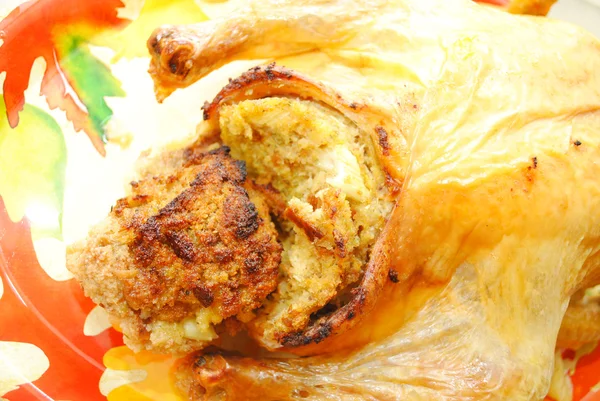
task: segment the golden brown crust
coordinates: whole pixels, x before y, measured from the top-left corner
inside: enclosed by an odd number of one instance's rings
[[[180,162],[184,166],[159,176],[152,176],[133,183],[131,195],[118,201],[108,217],[110,225],[108,239],[102,227],[92,232],[86,248],[77,247],[70,251],[69,267],[82,282],[85,290],[95,300],[120,318],[131,318],[131,310],[137,321],[138,333],[126,333],[130,338],[144,333],[143,327],[156,322],[179,322],[194,315],[197,310],[210,307],[222,320],[240,313],[248,313],[260,306],[265,297],[276,288],[281,249],[265,203],[246,181],[245,163],[230,158],[227,147],[206,153],[192,149],[186,150]],[[88,256],[102,246],[96,242],[117,242],[103,245],[118,256],[101,264],[95,263]],[[112,292],[98,292],[100,273],[109,270],[118,282]]]
[[[223,318],[258,307],[262,299],[274,289],[278,258],[272,259],[278,247],[271,239],[271,233],[256,233],[263,222],[243,185],[246,179],[243,163],[234,161],[226,156],[222,148],[203,157],[199,164],[186,171],[166,177],[153,177],[150,182],[137,185],[131,197],[119,200],[112,213],[120,218],[123,229],[132,231],[135,238],[129,248],[137,269],[137,276],[124,280],[127,303],[136,310],[152,311],[155,318],[167,321],[178,321],[188,314],[189,307],[216,306]],[[157,187],[168,187],[174,181],[187,181],[195,175],[189,186],[155,214],[148,216],[142,211],[139,202],[152,203],[158,195]],[[268,216],[268,211],[263,209],[261,216]],[[135,208],[132,215],[125,210]],[[166,296],[166,303],[157,301]]]

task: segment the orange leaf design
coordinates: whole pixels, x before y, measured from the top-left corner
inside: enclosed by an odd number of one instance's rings
[[[104,363],[107,369],[101,380],[101,387],[107,394],[108,401],[185,401],[176,394],[171,377],[171,371],[178,360],[173,356],[153,354],[145,351],[136,354],[124,345],[110,350],[104,355]]]
[[[19,113],[23,108],[25,103],[24,92],[27,88],[32,65],[36,58],[41,57],[46,61],[46,68],[41,87],[41,92],[46,98],[51,109],[58,108],[66,112],[67,116],[73,123],[76,130],[84,130],[88,135],[97,149],[103,154],[103,142],[93,125],[86,105],[77,92],[74,80],[61,65],[61,55],[56,43],[67,35],[74,33],[82,37],[89,37],[100,30],[112,27],[122,27],[130,21],[117,18],[117,8],[124,6],[120,0],[62,0],[59,4],[52,0],[31,0],[13,10],[0,24],[0,37],[4,42],[0,49],[0,72],[7,72],[4,84],[4,97],[9,123],[13,128],[19,123]]]
[[[113,329],[109,329],[93,337],[85,336],[83,331],[84,323],[88,314],[95,305],[85,296],[78,283],[74,280],[58,282],[49,277],[39,265],[33,246],[30,230],[25,220],[14,224],[9,218],[0,199],[0,275],[3,285],[3,294],[0,300],[0,341],[13,341],[33,344],[45,353],[49,361],[49,369],[33,384],[25,384],[5,395],[8,400],[30,401],[49,398],[56,400],[77,400],[96,401],[105,400],[99,389],[99,381],[105,369],[102,360],[107,349],[122,345],[122,335]]]

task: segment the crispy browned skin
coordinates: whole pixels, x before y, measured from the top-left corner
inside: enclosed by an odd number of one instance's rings
[[[218,320],[250,312],[259,307],[266,296],[276,288],[281,249],[266,205],[246,180],[245,163],[230,158],[228,147],[205,153],[192,149],[177,154],[180,159],[167,161],[178,169],[169,170],[163,175],[150,176],[132,184],[132,194],[118,201],[106,221],[92,230],[87,241],[75,245],[69,250],[68,267],[81,282],[86,294],[119,319],[127,342],[135,349],[145,348],[172,351],[186,351],[203,347],[202,341],[172,338],[164,342],[152,340],[151,327],[158,322],[181,322],[203,308],[209,308],[218,315]]]

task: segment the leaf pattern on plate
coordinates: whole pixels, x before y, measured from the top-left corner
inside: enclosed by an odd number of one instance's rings
[[[34,239],[33,243],[35,252],[37,256],[39,264],[43,269],[53,280],[60,281],[68,280],[73,278],[73,275],[66,269],[66,246],[64,242],[54,238],[46,237],[44,238]]]
[[[28,343],[0,341],[0,397],[11,391],[16,389],[21,385],[39,379],[47,370],[49,366],[49,360],[41,349],[34,345]]]
[[[31,70],[34,60],[42,56],[46,63],[46,68],[41,86],[41,93],[45,95],[50,109],[59,108],[64,111],[76,130],[84,130],[98,151],[103,154],[105,137],[103,128],[112,112],[104,102],[104,96],[123,96],[120,86],[107,67],[92,56],[85,45],[90,37],[100,30],[112,27],[122,27],[130,21],[118,18],[116,8],[124,6],[120,0],[63,0],[59,2],[52,0],[32,0],[19,6],[0,22],[0,37],[3,41],[0,51],[0,72],[6,72],[6,78],[4,82],[4,98],[8,120],[13,129],[19,124],[20,114],[25,104],[24,92],[28,85]]]
[[[12,222],[7,213],[2,200],[0,200],[0,274],[3,284],[4,292],[0,302],[0,341],[19,342],[34,344],[44,352],[50,362],[49,370],[32,384],[23,384],[17,389],[6,394],[5,398],[12,401],[31,401],[40,399],[101,401],[106,399],[98,391],[98,383],[105,368],[101,360],[109,348],[122,345],[122,335],[111,328],[93,337],[85,336],[82,330],[88,313],[96,306],[85,296],[76,280],[56,281],[48,276],[40,266],[35,253],[30,229],[27,220]]]
[[[124,97],[125,93],[122,89],[120,83],[112,74],[109,68],[91,54],[88,46],[89,42],[82,33],[73,33],[59,35],[56,40],[56,46],[62,69],[65,75],[66,80],[57,80],[57,75],[46,82],[50,87],[44,92],[51,107],[54,102],[62,109],[60,105],[61,99],[57,99],[55,95],[60,94],[59,87],[68,81],[71,85],[73,90],[78,96],[85,113],[74,112],[73,117],[69,117],[74,124],[76,128],[81,127],[89,135],[93,132],[96,136],[91,139],[95,142],[98,135],[104,144],[107,140],[105,130],[105,126],[110,119],[113,113],[105,101],[105,97]]]
[[[95,306],[88,314],[84,323],[83,331],[86,336],[95,336],[112,327],[111,325],[109,316],[105,309],[100,306]]]
[[[144,351],[136,354],[125,346],[110,349],[104,357],[104,364],[111,372],[109,376],[113,381],[115,377],[122,381],[117,381],[120,386],[114,386],[108,394],[108,401],[185,401],[175,394],[170,378],[170,371],[176,361],[174,357],[166,355],[159,355]],[[140,371],[144,371],[146,376],[142,378]],[[104,381],[99,385],[108,387]]]
[[[0,195],[3,199],[9,215],[14,222],[19,221],[26,215],[32,226],[32,230],[36,236],[51,236],[61,239],[61,223],[66,163],[66,147],[61,129],[52,117],[37,107],[25,105],[21,113],[21,124],[14,129],[10,127],[5,119],[0,119],[0,171],[10,172],[10,174],[0,174]],[[0,98],[0,114],[6,110]]]

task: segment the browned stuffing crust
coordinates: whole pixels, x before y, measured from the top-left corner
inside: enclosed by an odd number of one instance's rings
[[[76,244],[69,250],[68,266],[80,281],[86,293],[118,319],[128,341],[135,348],[154,348],[149,341],[148,324],[158,321],[179,322],[193,315],[202,308],[211,308],[223,319],[252,311],[260,306],[265,297],[276,289],[281,250],[267,207],[246,179],[245,163],[230,158],[228,148],[223,147],[207,153],[188,151],[177,155],[182,158],[173,164],[182,164],[182,168],[172,169],[163,175],[149,176],[133,183],[131,194],[117,202],[107,220],[92,230],[86,242]],[[181,344],[173,344],[176,350],[184,351],[199,346],[183,339]]]

